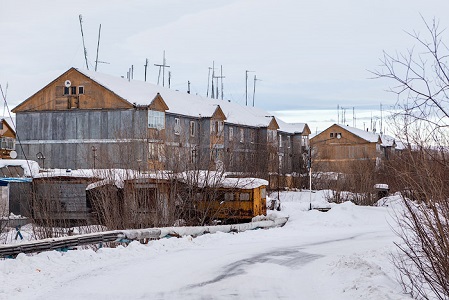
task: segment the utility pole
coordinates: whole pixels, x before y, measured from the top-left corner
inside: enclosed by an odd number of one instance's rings
[[[145,83],[147,79],[147,72],[148,62],[148,58],[146,58],[146,61],[144,66],[145,68],[145,78],[144,76],[145,79]]]
[[[246,76],[245,77],[245,104],[247,107],[248,103],[248,72],[255,72],[253,71],[246,70],[245,73]]]
[[[252,104],[253,108],[255,105],[255,97],[256,85],[256,81],[261,81],[261,79],[257,79],[256,75],[254,75],[254,83],[253,87],[254,85]]]
[[[154,64],[154,65],[159,67],[158,83],[159,85],[159,82],[161,70],[162,68],[163,84],[164,87],[165,83],[165,68],[169,68],[171,66],[166,65],[165,50],[163,52],[163,63],[161,64]]]
[[[87,51],[85,46],[83,30],[82,23],[82,16],[80,13],[79,18],[80,26],[81,30],[82,42],[83,42],[84,54],[86,66],[87,70],[89,70],[87,58]]]

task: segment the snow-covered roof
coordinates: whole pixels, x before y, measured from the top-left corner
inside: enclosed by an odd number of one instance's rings
[[[247,189],[251,189],[259,187],[264,185],[267,186],[269,182],[263,179],[247,177],[245,178],[230,178],[226,177],[226,173],[204,170],[198,170],[196,171],[191,171],[179,173],[177,176],[178,179],[186,183],[197,185],[197,186],[202,188],[207,187],[217,187],[230,188]]]
[[[37,162],[35,161],[30,160],[10,159],[0,159],[0,168],[6,167],[9,166],[16,166],[21,167],[24,171],[24,175],[28,177],[34,177],[39,174],[39,166]]]
[[[15,131],[15,118],[7,117],[2,117],[1,119],[5,120],[5,121],[9,126],[9,127]]]
[[[302,134],[306,128],[306,123],[287,123],[281,120],[277,119],[276,119],[278,123],[279,127],[279,131],[295,134]]]
[[[367,131],[352,127],[348,126],[343,126],[338,124],[334,124],[349,132],[365,140],[373,143],[377,143],[379,140],[379,135],[375,133]]]
[[[244,106],[225,100],[206,98],[196,95],[181,92],[157,85],[151,83],[134,80],[129,80],[122,78],[96,72],[81,69],[77,69],[78,71],[110,90],[130,103],[134,103],[138,105],[149,105],[157,94],[159,93],[169,108],[166,112],[170,113],[195,117],[211,117],[219,105],[227,119],[227,123],[258,127],[267,127],[270,123],[273,117],[270,113],[255,107]]]

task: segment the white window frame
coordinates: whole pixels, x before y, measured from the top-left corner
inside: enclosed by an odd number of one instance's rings
[[[234,136],[234,129],[233,127],[229,127],[229,140],[232,141]]]
[[[240,143],[244,143],[244,128],[240,128]]]
[[[282,148],[283,147],[282,142],[282,135],[279,134],[279,148]]]
[[[174,133],[176,135],[180,135],[181,127],[180,122],[180,118],[175,118]]]
[[[165,127],[165,113],[160,111],[148,110],[148,128],[155,128],[159,130],[164,129]]]

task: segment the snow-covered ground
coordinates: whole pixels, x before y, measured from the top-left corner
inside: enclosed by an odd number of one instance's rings
[[[70,251],[66,253],[46,252],[31,256],[20,255],[15,259],[0,260],[0,299],[366,299],[412,299],[402,293],[400,285],[396,281],[396,274],[389,257],[396,250],[392,242],[398,240],[390,227],[395,225],[392,207],[368,207],[356,206],[351,203],[332,204],[329,212],[309,211],[309,192],[281,192],[282,213],[291,216],[285,227],[266,230],[254,230],[236,234],[216,233],[193,238],[189,237],[164,239],[153,241],[146,245],[134,242],[127,246],[113,249],[102,248],[96,252],[89,250]],[[330,206],[324,199],[324,192],[312,193],[312,203],[314,207]]]

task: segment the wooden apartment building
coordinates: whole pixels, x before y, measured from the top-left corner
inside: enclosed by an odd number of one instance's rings
[[[45,168],[127,168],[144,171],[163,170],[183,171],[189,169],[223,169],[229,172],[249,172],[266,179],[269,172],[300,173],[304,166],[304,154],[307,150],[310,131],[306,124],[287,124],[267,112],[254,107],[242,106],[225,100],[211,99],[176,91],[146,82],[136,81],[85,70],[71,68],[65,72],[12,110],[16,114],[17,132],[20,136],[23,152],[19,152],[19,157],[36,158],[38,153],[45,159]]]

